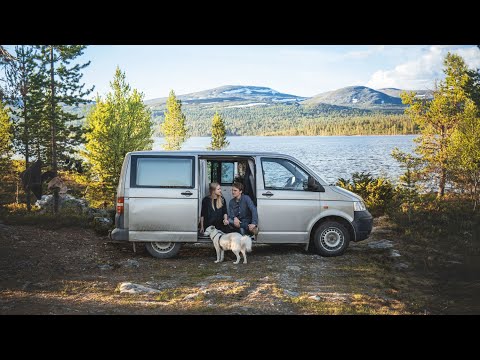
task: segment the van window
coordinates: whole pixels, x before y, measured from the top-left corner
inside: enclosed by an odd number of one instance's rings
[[[262,166],[265,189],[280,190],[297,190],[304,191],[304,183],[308,178],[308,174],[297,165],[288,160],[273,158],[262,158]]]
[[[230,185],[234,182],[235,172],[235,166],[236,162],[207,161],[207,177],[208,183],[214,182],[218,182],[222,185]]]
[[[232,162],[224,162],[222,163],[221,180],[221,184],[226,184],[231,185],[234,181],[234,163]]]
[[[193,164],[193,158],[154,157],[136,157],[133,161],[132,171],[133,169],[132,177],[134,181],[132,185],[135,187],[171,187],[192,188],[194,187]]]

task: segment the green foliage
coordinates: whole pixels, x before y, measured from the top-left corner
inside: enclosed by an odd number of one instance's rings
[[[398,109],[394,110],[385,109],[372,111],[361,109],[334,107],[323,104],[318,106],[291,105],[281,104],[238,108],[225,106],[227,104],[219,104],[215,105],[209,104],[185,103],[181,106],[187,118],[187,125],[190,136],[207,136],[211,134],[211,126],[212,118],[216,112],[221,113],[227,130],[227,135],[285,135],[289,136],[300,135],[391,135],[414,134],[418,132],[418,125],[406,115],[400,114]],[[160,123],[164,121],[164,106],[158,106],[152,111],[155,122]]]
[[[450,251],[455,250],[461,250],[471,254],[472,250],[478,254],[480,250],[480,213],[473,211],[465,196],[448,194],[442,199],[437,198],[436,194],[430,193],[418,195],[410,214],[400,208],[393,209],[389,215],[392,220],[405,235],[412,237],[416,244],[435,242],[435,246],[441,245]]]
[[[374,178],[370,173],[360,172],[362,173],[354,172],[351,180],[341,178],[337,181],[336,185],[360,195],[363,199],[368,209],[374,216],[385,213],[393,201],[394,195],[394,187],[390,181],[384,178]]]
[[[7,213],[3,212],[0,215],[6,224],[13,225],[31,225],[42,228],[51,230],[66,227],[73,227],[86,228],[94,226],[87,215],[61,210],[58,214],[46,213],[41,213],[37,211],[27,212],[26,207],[10,207],[10,211]]]
[[[117,67],[113,82],[110,83],[112,90],[104,100],[98,96],[95,105],[87,117],[86,149],[85,156],[91,165],[92,181],[98,184],[92,185],[97,191],[102,189],[101,193],[108,194],[107,200],[114,199],[124,158],[128,152],[140,150],[150,150],[153,142],[152,136],[153,126],[149,109],[143,102],[144,95],[127,85],[125,73]]]
[[[451,174],[451,179],[458,189],[469,191],[473,205],[474,211],[480,202],[480,118],[478,108],[472,100],[467,99],[465,109],[465,117],[460,123],[458,127],[452,135],[448,150],[450,155],[451,160],[448,165]]]
[[[448,53],[444,61],[446,78],[439,84],[434,92],[434,97],[432,102],[417,98],[415,93],[401,94],[402,101],[410,106],[405,112],[420,125],[421,133],[419,138],[415,139],[419,144],[415,150],[421,157],[425,164],[423,171],[426,176],[430,176],[432,180],[438,181],[438,197],[444,196],[448,172],[448,164],[451,159],[449,149],[452,135],[455,131],[458,125],[467,115],[465,106],[467,98],[466,88],[471,82],[468,69],[463,60],[460,56]]]
[[[12,125],[9,113],[0,99],[0,174],[4,173],[7,169],[12,155]]]
[[[15,175],[15,171],[13,162],[10,157],[13,155],[12,148],[12,125],[9,113],[0,99],[0,183],[2,184],[0,187],[0,208],[4,202],[5,203],[13,201],[13,196],[15,187],[13,183]]]
[[[405,173],[400,176],[398,184],[395,190],[395,196],[394,196],[396,203],[395,209],[399,209],[405,213],[410,219],[419,198],[419,191],[424,190],[420,184],[421,180],[421,169],[424,165],[422,159],[413,155],[402,152],[397,148],[394,148],[391,154],[393,158],[399,162],[401,168],[405,169]]]
[[[89,65],[91,61],[81,64],[78,60],[87,46],[79,45],[43,45],[37,47],[39,53],[38,57],[39,61],[38,67],[42,77],[43,89],[43,113],[46,119],[46,125],[43,132],[42,144],[46,151],[45,161],[52,166],[52,171],[57,171],[59,161],[63,161],[76,154],[78,146],[83,143],[83,129],[78,121],[80,117],[66,110],[67,106],[76,106],[89,102],[84,98],[93,91],[93,87],[85,90],[82,80],[82,70]]]
[[[229,145],[229,141],[226,140],[226,136],[225,125],[221,116],[216,112],[212,120],[211,137],[211,143],[208,149],[215,150],[221,150]]]
[[[30,165],[32,157],[40,158],[45,152],[45,143],[49,143],[44,139],[48,136],[44,130],[48,128],[44,112],[44,86],[42,70],[38,63],[38,53],[34,47],[21,45],[15,48],[17,61],[10,63],[6,69],[6,77],[8,86],[7,99],[9,105],[12,112],[13,126],[13,130],[15,135],[14,142],[16,151],[24,156],[26,161],[25,164],[27,168]]]
[[[161,127],[161,131],[165,136],[165,143],[162,145],[165,150],[179,150],[188,137],[187,135],[186,118],[182,111],[182,106],[181,101],[176,99],[175,92],[171,90],[167,101],[165,113],[165,119]]]

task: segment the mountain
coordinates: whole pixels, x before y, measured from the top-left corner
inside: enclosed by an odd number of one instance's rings
[[[182,100],[182,109],[186,116],[190,136],[206,136],[210,135],[212,118],[217,111],[223,116],[228,135],[248,135],[271,134],[297,135],[302,134],[317,135],[346,134],[367,134],[404,134],[414,132],[416,128],[404,114],[405,107],[398,96],[402,89],[387,88],[380,91],[362,86],[351,86],[319,94],[311,98],[282,93],[268,87],[229,85],[187,94],[177,94],[177,98]],[[155,126],[155,136],[159,135],[159,124],[163,123],[167,97],[146,100],[145,104],[150,108]],[[81,116],[85,116],[95,103],[68,108],[68,110]],[[76,122],[84,123],[84,118]]]
[[[375,108],[380,107],[395,107],[402,106],[401,98],[392,96],[385,93],[363,86],[350,86],[332,91],[321,93],[309,99],[302,102],[302,105],[306,105],[310,106],[319,104],[320,103],[343,106],[349,106],[359,108],[367,108],[371,107]]]
[[[177,98],[181,100],[184,105],[190,105],[194,104],[205,105],[209,105],[213,104],[220,105],[233,106],[237,105],[254,106],[281,103],[288,104],[297,103],[306,99],[305,97],[282,93],[267,87],[230,85],[226,85],[212,89],[181,95],[177,95]],[[165,105],[167,98],[158,98],[144,101],[146,104],[154,108],[160,106]]]
[[[391,96],[400,98],[400,93],[403,92],[416,92],[418,98],[419,97],[425,97],[429,99],[433,99],[433,92],[430,90],[405,90],[394,88],[383,88],[377,90]]]

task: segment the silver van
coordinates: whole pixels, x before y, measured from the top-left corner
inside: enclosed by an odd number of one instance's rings
[[[147,251],[153,256],[159,258],[169,258],[175,256],[180,250],[182,243],[211,242],[210,238],[198,233],[202,198],[207,195],[209,182],[217,182],[221,185],[223,194],[227,202],[232,198],[231,190],[234,180],[244,183],[244,194],[249,195],[257,207],[259,221],[257,234],[254,239],[254,244],[304,244],[307,251],[312,246],[321,256],[335,256],[343,254],[350,242],[364,240],[371,234],[373,219],[359,195],[333,185],[329,185],[311,169],[293,157],[279,153],[223,151],[139,151],[128,153],[124,159],[117,191],[117,210],[115,220],[115,228],[110,234],[111,239],[116,240],[145,243]]]

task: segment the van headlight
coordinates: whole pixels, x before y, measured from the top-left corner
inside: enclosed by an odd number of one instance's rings
[[[363,201],[358,201],[353,203],[354,205],[354,211],[365,211],[366,209],[366,207]]]

